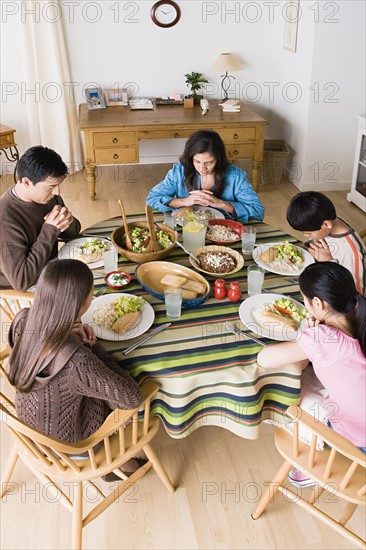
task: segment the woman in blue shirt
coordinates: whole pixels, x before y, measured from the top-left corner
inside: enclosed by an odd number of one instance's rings
[[[221,210],[228,219],[239,219],[246,223],[251,218],[262,221],[264,217],[264,208],[243,170],[233,164],[229,164],[224,145],[218,133],[206,130],[202,130],[194,133],[187,142],[179,163],[174,164],[173,168],[169,171],[164,180],[152,188],[147,198],[147,203],[154,209],[164,212],[174,209],[196,205],[210,207]]]

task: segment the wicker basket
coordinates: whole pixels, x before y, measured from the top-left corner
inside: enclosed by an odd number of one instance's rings
[[[167,232],[173,244],[167,248],[160,251],[155,252],[137,253],[122,247],[123,238],[125,234],[124,227],[122,226],[115,229],[111,235],[112,241],[117,248],[120,254],[133,262],[138,264],[154,260],[161,260],[165,258],[173,251],[175,247],[176,235],[173,229],[163,224],[155,223],[159,230],[163,230]],[[136,227],[148,227],[147,222],[132,222],[128,223],[129,232]]]
[[[281,183],[282,176],[286,158],[289,153],[289,149],[287,143],[282,140],[264,140],[264,156],[262,166],[262,183],[266,185],[274,184],[277,185]]]

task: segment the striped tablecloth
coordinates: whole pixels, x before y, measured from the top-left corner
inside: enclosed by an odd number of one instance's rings
[[[135,341],[121,342],[102,341],[105,348],[116,356],[140,384],[149,379],[155,380],[161,388],[152,404],[152,413],[159,415],[169,435],[175,438],[185,437],[201,426],[213,425],[225,428],[244,438],[254,439],[259,436],[260,425],[263,420],[284,421],[284,412],[289,405],[299,403],[301,372],[295,365],[269,372],[257,366],[256,355],[261,348],[258,344],[228,332],[224,321],[238,321],[239,302],[233,303],[227,299],[216,300],[211,289],[210,298],[197,308],[183,309],[179,320],[125,357],[120,352]],[[141,296],[151,304],[155,312],[154,327],[167,321],[164,304],[144,291],[134,277],[136,265],[119,256],[120,267],[132,274],[132,281],[125,291]],[[286,281],[285,277],[266,272],[264,287],[276,293],[285,293],[298,298],[299,287]],[[254,222],[257,232],[257,243],[279,242],[285,239],[296,240],[288,234],[262,223]],[[121,225],[121,219],[117,217],[97,224],[88,229],[84,234],[110,236],[113,229]],[[253,260],[245,260],[244,269],[225,279],[240,281],[243,299],[247,298],[246,269]],[[166,260],[191,267],[187,255],[178,247]],[[96,292],[104,283],[102,273],[94,272]],[[143,213],[127,216],[132,221],[145,219]],[[162,221],[162,214],[155,214],[156,221]],[[216,277],[207,277],[212,286]],[[240,250],[241,242],[233,247]]]

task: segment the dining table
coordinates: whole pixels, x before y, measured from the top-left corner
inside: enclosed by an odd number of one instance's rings
[[[142,336],[128,340],[100,340],[103,347],[117,359],[122,367],[128,369],[139,385],[151,379],[158,384],[160,389],[151,403],[151,413],[159,416],[168,434],[173,438],[183,438],[202,426],[216,426],[224,428],[243,438],[254,439],[259,438],[262,422],[284,423],[289,421],[285,411],[290,405],[299,404],[301,371],[297,364],[289,364],[281,368],[270,370],[259,367],[256,359],[262,345],[248,339],[242,334],[232,334],[226,327],[225,322],[230,321],[238,324],[240,303],[247,298],[247,267],[254,263],[252,258],[245,257],[243,269],[224,277],[228,287],[232,280],[240,283],[241,301],[233,302],[226,298],[218,300],[213,295],[214,282],[218,275],[204,276],[210,284],[210,296],[197,307],[182,307],[181,316],[168,327],[127,355],[123,355],[123,350],[138,340]],[[165,304],[142,288],[135,276],[136,264],[119,254],[118,267],[131,275],[131,281],[124,292],[136,296],[140,296],[153,307],[155,318],[150,330],[169,321],[166,315]],[[286,295],[299,299],[299,285],[289,277],[266,271],[263,290]],[[296,238],[265,223],[251,220],[257,231],[256,243],[273,243],[287,240],[295,243]],[[111,237],[113,230],[122,225],[122,219],[118,216],[98,223],[83,231],[83,236]],[[188,255],[177,246],[165,261],[192,268]],[[119,292],[106,287],[103,269],[93,271],[96,294],[104,289],[106,293]],[[145,212],[137,212],[127,216],[129,222],[145,221]],[[154,219],[158,222],[163,220],[163,214],[155,212]],[[241,252],[241,241],[229,246]],[[276,343],[268,338],[261,337],[263,344]]]

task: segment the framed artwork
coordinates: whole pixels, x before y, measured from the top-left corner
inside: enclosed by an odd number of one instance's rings
[[[99,86],[94,88],[87,88],[85,91],[86,95],[86,99],[88,107],[89,110],[96,109],[102,109],[106,108],[106,106],[102,90]]]
[[[284,49],[295,53],[297,46],[297,37],[299,14],[300,14],[299,5],[299,0],[293,0],[287,4],[286,9],[285,15],[284,38]]]
[[[126,89],[122,88],[110,88],[105,91],[105,101],[107,106],[128,106],[128,94]]]

